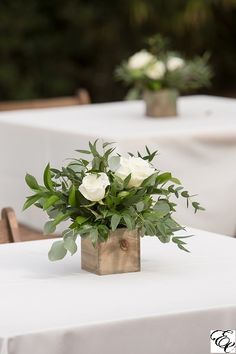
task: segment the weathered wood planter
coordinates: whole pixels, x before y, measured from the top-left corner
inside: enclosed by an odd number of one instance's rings
[[[136,272],[140,271],[140,238],[138,230],[130,230],[123,228],[110,233],[110,236],[107,242],[99,242],[95,248],[92,244],[90,240],[81,238],[81,267],[85,270],[100,275],[132,272]]]
[[[178,93],[176,90],[172,89],[165,89],[167,90],[153,91],[145,91],[143,97],[146,104],[146,116],[153,117],[162,117],[177,116],[177,101]]]

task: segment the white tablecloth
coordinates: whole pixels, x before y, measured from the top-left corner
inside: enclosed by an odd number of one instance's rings
[[[7,354],[129,354],[209,354],[209,339],[210,329],[236,329],[236,239],[198,230],[188,230],[189,233],[194,233],[195,237],[189,239],[190,254],[181,251],[173,244],[162,245],[156,238],[147,237],[142,240],[142,272],[105,276],[98,276],[81,270],[79,253],[58,263],[50,263],[47,259],[47,252],[53,240],[38,241],[0,246],[0,354]]]
[[[0,206],[11,205],[16,209],[19,219],[40,228],[45,220],[40,211],[35,208],[22,214],[21,209],[25,197],[29,192],[24,182],[24,176],[27,171],[39,178],[47,162],[51,161],[52,165],[61,166],[66,158],[74,156],[74,149],[87,147],[88,140],[94,140],[98,137],[111,141],[117,141],[119,153],[141,149],[147,144],[151,149],[159,148],[160,154],[156,162],[156,166],[161,169],[173,172],[193,194],[198,193],[200,201],[208,210],[195,216],[191,210],[186,211],[185,205],[180,206],[178,212],[179,221],[187,225],[230,235],[234,235],[236,231],[236,191],[235,187],[236,175],[236,100],[206,96],[181,97],[179,103],[180,118],[151,119],[144,116],[144,107],[142,102],[124,102],[62,108],[6,112],[0,112]]]

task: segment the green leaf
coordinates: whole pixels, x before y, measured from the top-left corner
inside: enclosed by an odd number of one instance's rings
[[[158,229],[162,236],[167,237],[168,229],[166,228],[164,223],[162,222],[158,222],[157,225],[157,229]]]
[[[96,244],[98,240],[98,230],[96,228],[92,228],[89,233],[89,238],[93,245],[97,245]]]
[[[133,220],[130,215],[126,214],[122,216],[124,217],[123,218],[128,229],[132,230],[134,228],[133,221]]]
[[[185,198],[189,198],[190,196],[188,192],[189,191],[183,191],[182,193],[181,191],[181,196]]]
[[[156,229],[153,223],[148,220],[145,220],[144,224],[146,231],[147,235],[151,236],[155,236],[156,234]]]
[[[80,153],[83,154],[91,154],[91,151],[87,150],[80,149],[76,150],[75,151]]]
[[[200,203],[196,202],[192,202],[192,205],[195,210],[195,214],[198,210],[200,210],[204,211],[206,209],[202,207],[201,208]]]
[[[158,175],[157,173],[154,173],[151,175],[142,182],[141,187],[153,186],[155,184],[156,180],[156,179]]]
[[[157,180],[158,184],[162,184],[167,182],[171,180],[172,178],[172,176],[170,172],[164,172],[166,173],[161,173],[163,174],[158,175]]]
[[[143,196],[139,195],[135,194],[137,195],[129,196],[131,197],[126,197],[123,202],[124,205],[128,207],[137,203],[142,199],[143,199]]]
[[[69,196],[69,200],[68,198],[69,203],[72,207],[76,207],[77,203],[76,198],[76,189],[74,185],[72,185],[70,189]]]
[[[128,197],[130,193],[127,191],[122,191],[118,193],[118,197],[123,199],[124,198]]]
[[[124,188],[127,188],[131,179],[132,175],[131,172],[124,180],[123,182],[124,186]]]
[[[177,244],[178,248],[185,251],[186,252],[191,252],[188,249],[187,250],[185,246],[186,244],[187,243],[181,240],[187,238],[194,236],[193,235],[189,235],[187,236],[177,236],[172,238],[172,241]]]
[[[99,225],[98,227],[99,239],[103,241],[106,241],[107,240],[109,235],[109,231],[110,231],[108,227],[104,225]]]
[[[163,200],[159,200],[154,206],[153,209],[158,212],[159,212],[161,217],[165,216],[166,215],[170,212],[170,207],[167,201]]]
[[[88,220],[88,218],[83,216],[78,216],[78,218],[77,216],[75,220],[78,225],[82,225],[84,223]]]
[[[44,184],[47,189],[52,190],[53,190],[53,183],[51,177],[50,165],[49,162],[44,171],[43,180],[44,178]]]
[[[169,180],[176,184],[181,185],[181,181],[178,179],[174,177],[173,177]]]
[[[29,174],[26,174],[25,179],[26,182],[29,187],[34,190],[40,190],[40,186],[39,186],[37,181],[35,177]]]
[[[111,225],[112,231],[115,231],[120,222],[121,218],[121,215],[117,214],[114,214],[111,219]]]
[[[151,153],[148,147],[146,146],[148,145],[145,145],[145,149],[146,149],[148,155],[152,154]]]
[[[115,142],[104,142],[106,143],[102,143],[104,144],[102,145],[104,149],[108,146],[111,145],[115,144]]]
[[[50,219],[55,219],[60,212],[58,209],[50,208],[47,210],[47,213]]]
[[[62,233],[62,237],[65,237],[63,236],[68,237],[73,237],[74,235],[74,230],[70,228],[69,229],[65,229]]]
[[[27,197],[27,199],[23,206],[23,210],[25,210],[35,203],[40,199],[42,195],[41,194],[37,194],[29,197]]]
[[[45,223],[43,233],[44,231],[44,235],[47,235],[52,233],[55,232],[56,228],[56,225],[54,225],[54,221],[50,220],[52,221],[49,221]]]
[[[178,248],[186,252],[190,253],[190,251],[181,244],[177,244]]]
[[[70,216],[71,212],[68,212],[64,213],[60,212],[56,217],[55,219],[47,222],[44,226],[44,234],[47,234],[52,233],[56,230],[56,226],[61,222],[65,220]]]
[[[143,201],[141,201],[136,204],[136,208],[138,212],[142,212],[144,208],[144,206],[145,206]]]
[[[69,251],[71,254],[72,255],[76,253],[77,251],[77,245],[73,237],[65,237],[64,240],[64,245],[65,249]]]
[[[98,140],[98,138],[94,143],[93,145],[90,141],[89,144],[90,150],[94,157],[95,156],[99,156],[99,155],[96,148],[96,144]]]
[[[53,195],[47,199],[43,206],[43,210],[46,210],[55,204],[60,198],[56,195]]]
[[[67,250],[64,246],[64,241],[60,240],[61,241],[55,241],[52,245],[50,250],[48,254],[48,257],[50,261],[55,261],[60,260],[64,258],[67,252]]]
[[[69,210],[68,212],[64,213],[62,213],[62,212],[58,214],[54,220],[54,222],[53,220],[55,226],[59,224],[60,222],[65,220],[68,219],[71,213]]]

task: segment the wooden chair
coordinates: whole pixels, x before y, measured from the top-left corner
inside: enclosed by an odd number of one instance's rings
[[[77,105],[83,105],[91,103],[90,95],[89,94],[87,90],[83,89],[79,89],[74,97],[64,97],[44,99],[40,99],[25,101],[12,101],[0,102],[0,111],[20,110],[25,109],[45,108],[60,107],[70,106]]]
[[[23,224],[18,224],[17,219],[15,215],[15,213],[13,209],[8,207],[9,208],[3,208],[1,214],[2,218],[0,221],[0,244],[3,243],[20,242],[25,241],[29,241],[47,239],[55,237],[59,237],[59,235],[44,235],[39,231],[33,228],[27,226]]]
[[[13,209],[11,208],[4,208],[1,213],[0,228],[0,243],[5,243],[14,242],[14,240],[18,241],[19,239],[19,232],[17,220]]]

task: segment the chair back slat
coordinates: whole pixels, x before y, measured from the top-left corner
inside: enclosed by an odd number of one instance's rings
[[[0,102],[0,111],[9,111],[14,110],[31,109],[49,108],[58,107],[63,107],[77,105],[83,105],[91,103],[91,101],[90,96],[87,90],[83,89],[79,89],[74,97],[63,97],[57,98],[41,99],[21,101],[12,101]]]
[[[19,239],[19,233],[17,220],[13,209],[8,207],[9,208],[3,208],[1,213],[0,228],[0,243],[4,243],[15,242],[13,241]]]
[[[20,241],[30,241],[47,239],[56,237],[60,237],[60,235],[53,234],[47,235],[45,235],[42,233],[43,232],[38,230],[23,224],[19,224]]]
[[[7,221],[5,220],[0,220],[0,244],[5,243],[7,243],[12,242],[10,233],[9,232],[9,228],[7,224]]]
[[[14,210],[9,207],[7,208],[3,208],[1,213],[0,226],[0,244],[5,243],[18,242],[27,241],[40,240],[52,238],[56,237],[57,239],[60,235],[53,234],[49,235],[45,235],[40,231],[26,225],[18,224],[16,216]]]

